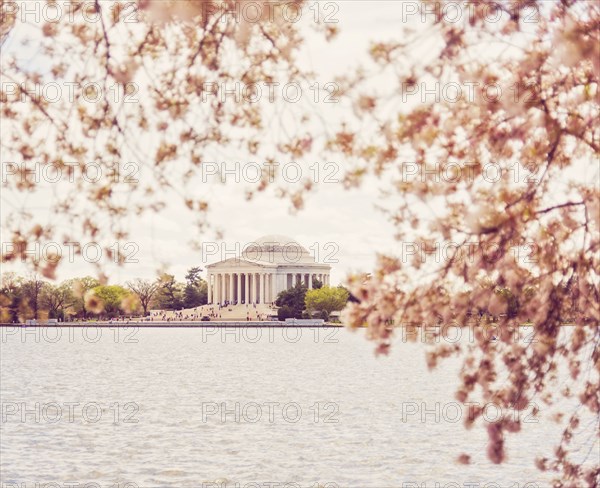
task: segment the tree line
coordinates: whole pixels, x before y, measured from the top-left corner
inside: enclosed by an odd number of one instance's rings
[[[201,267],[192,267],[187,271],[184,282],[177,281],[173,274],[163,273],[155,280],[137,278],[124,284],[103,284],[96,278],[89,276],[70,279],[57,283],[50,282],[35,274],[24,277],[11,272],[3,274],[0,289],[0,322],[21,322],[32,319],[43,320],[47,319],[70,320],[105,319],[124,317],[147,316],[150,310],[180,310],[207,304],[207,283],[200,275]],[[278,307],[278,319],[283,320],[290,318],[322,318],[328,321],[332,312],[342,310],[348,301],[349,293],[345,287],[329,287],[316,280],[313,289],[309,289],[302,283],[279,294],[275,303]]]
[[[319,280],[315,280],[312,289],[308,289],[305,284],[299,283],[292,288],[280,292],[275,303],[278,307],[278,319],[283,320],[290,318],[321,318],[328,321],[332,312],[341,311],[345,306],[349,299],[350,295],[347,289],[342,286],[335,287],[323,286]]]
[[[172,310],[196,307],[207,303],[207,283],[200,275],[202,268],[193,266],[187,271],[184,282],[177,281],[174,275],[162,272],[156,280],[150,280],[137,278],[124,284],[108,284],[90,276],[68,279],[57,284],[43,279],[36,272],[24,277],[12,272],[3,273],[0,289],[0,322],[20,322],[32,319],[57,319],[62,321],[77,319],[103,319],[130,316],[146,316],[151,309]]]

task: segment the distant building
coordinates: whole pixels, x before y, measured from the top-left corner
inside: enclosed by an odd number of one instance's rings
[[[273,303],[281,291],[292,288],[298,283],[304,283],[310,290],[315,280],[319,280],[323,285],[329,285],[331,265],[317,263],[307,250],[295,240],[282,235],[267,235],[248,245],[240,256],[207,265],[208,303]]]

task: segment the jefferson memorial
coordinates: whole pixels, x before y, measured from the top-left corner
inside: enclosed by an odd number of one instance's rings
[[[317,263],[305,247],[289,237],[278,235],[267,235],[247,245],[240,255],[211,264],[207,266],[208,303],[255,304],[268,304],[274,302],[280,292],[291,288],[302,282],[311,290],[316,279],[324,285],[329,285],[331,266]]]

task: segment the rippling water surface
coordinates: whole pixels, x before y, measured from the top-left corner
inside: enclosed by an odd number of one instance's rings
[[[507,438],[509,463],[496,467],[485,458],[486,438],[483,428],[466,431],[452,398],[459,364],[456,360],[447,360],[440,369],[430,373],[425,366],[423,345],[398,343],[389,357],[374,357],[372,345],[359,334],[340,329],[271,329],[225,330],[199,329],[91,330],[84,339],[82,329],[63,329],[61,338],[52,330],[28,329],[4,329],[0,349],[0,391],[3,417],[0,426],[0,480],[6,484],[63,483],[97,482],[102,486],[131,483],[141,487],[208,487],[212,481],[242,487],[293,484],[303,487],[399,487],[412,482],[424,487],[465,486],[470,482],[497,483],[501,486],[548,487],[548,480],[532,466],[536,455],[548,454],[557,437],[556,427],[548,423],[525,423],[521,434]],[[473,461],[468,467],[454,462],[460,452],[470,453]]]

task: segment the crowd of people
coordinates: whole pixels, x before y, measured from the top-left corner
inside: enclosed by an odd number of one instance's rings
[[[179,311],[169,311],[161,310],[151,311],[149,315],[145,320],[152,321],[176,322],[181,321],[202,321],[223,320],[223,312],[226,310],[231,312],[234,306],[238,306],[237,302],[233,302],[225,301],[226,302],[199,306],[191,309]],[[268,320],[270,313],[265,313],[265,306],[261,307],[254,303],[245,304],[246,312],[246,321],[264,321]],[[274,303],[265,304],[271,313],[275,314],[275,308]]]

